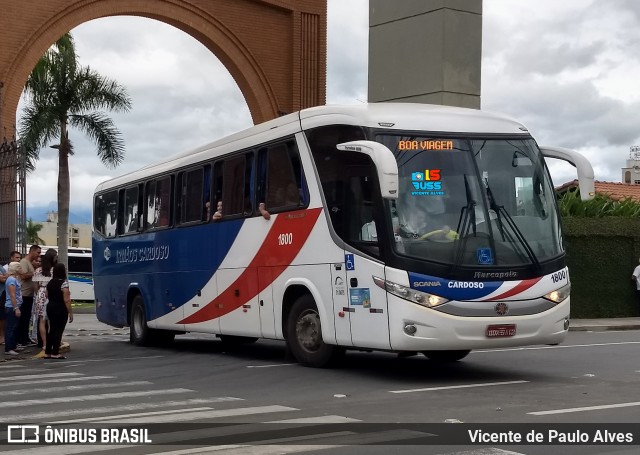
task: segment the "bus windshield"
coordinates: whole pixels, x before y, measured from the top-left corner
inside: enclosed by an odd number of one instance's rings
[[[553,187],[539,149],[532,138],[460,138],[386,134],[375,137],[377,141],[387,146],[396,156],[399,173],[399,196],[397,200],[387,202],[394,229],[394,249],[401,255],[458,266],[513,266],[531,264],[539,266],[540,262],[557,257],[563,250]]]

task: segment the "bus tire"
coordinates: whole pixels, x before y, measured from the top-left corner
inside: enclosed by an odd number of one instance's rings
[[[323,367],[328,365],[334,361],[344,350],[336,346],[323,343],[320,318],[316,305],[312,297],[307,294],[300,297],[295,301],[287,319],[287,334],[286,341],[290,351],[293,356],[300,364],[311,367]]]
[[[131,308],[130,323],[130,342],[138,346],[148,346],[152,344],[152,330],[147,325],[147,319],[144,305],[144,301],[141,295],[137,295],[133,300]]]
[[[458,361],[462,359],[468,355],[472,351],[468,350],[443,350],[441,351],[424,351],[423,354],[432,361],[439,363],[450,363]]]

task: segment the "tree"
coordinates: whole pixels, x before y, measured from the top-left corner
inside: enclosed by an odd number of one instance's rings
[[[26,242],[29,244],[41,244],[45,242],[39,237],[39,232],[42,230],[43,226],[42,224],[33,222],[32,218],[29,218],[27,223],[26,230],[25,235],[26,233]]]
[[[79,64],[72,35],[67,32],[41,58],[30,75],[25,86],[26,103],[19,127],[20,141],[25,150],[27,171],[33,171],[42,149],[48,146],[58,151],[58,218],[59,260],[67,265],[68,247],[68,226],[70,191],[69,168],[69,156],[74,154],[73,145],[69,138],[70,126],[85,134],[96,144],[98,158],[108,167],[115,167],[123,161],[125,150],[121,135],[111,119],[102,110],[126,112],[131,108],[131,100],[125,88],[90,69]],[[58,144],[52,144],[57,138]]]

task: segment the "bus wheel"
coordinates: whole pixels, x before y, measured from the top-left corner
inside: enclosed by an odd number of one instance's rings
[[[323,343],[321,325],[317,308],[313,299],[310,295],[303,295],[297,299],[292,308],[287,321],[287,344],[295,359],[300,363],[306,366],[317,367],[327,366],[342,351],[339,347]]]
[[[445,350],[441,351],[425,351],[422,353],[432,361],[440,363],[449,363],[457,361],[462,359],[468,355],[472,351],[468,350]]]
[[[130,322],[130,342],[139,346],[146,346],[151,344],[151,330],[147,326],[147,320],[142,295],[137,295],[132,302]]]

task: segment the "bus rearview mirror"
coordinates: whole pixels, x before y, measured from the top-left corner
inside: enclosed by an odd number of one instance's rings
[[[575,167],[578,175],[578,183],[582,200],[591,200],[595,195],[594,171],[591,164],[588,159],[578,152],[566,148],[543,146],[539,146],[545,158],[555,158],[560,159],[569,163]]]
[[[361,153],[370,156],[376,168],[382,197],[388,199],[398,199],[398,167],[394,154],[385,146],[377,142],[364,140],[359,141],[353,141],[339,144],[335,147],[341,151]]]

